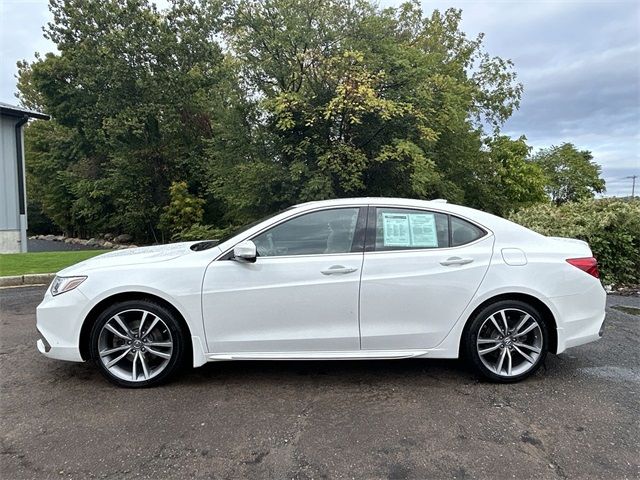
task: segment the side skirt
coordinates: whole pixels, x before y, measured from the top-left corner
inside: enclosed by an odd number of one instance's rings
[[[420,357],[425,357],[429,355],[429,350],[407,350],[397,351],[375,350],[367,350],[367,351],[307,352],[265,353],[259,352],[219,353],[207,355],[207,361],[250,360],[356,360],[379,359],[400,359]]]

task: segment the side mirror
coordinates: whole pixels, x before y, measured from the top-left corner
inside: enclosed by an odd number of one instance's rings
[[[245,263],[255,263],[257,258],[257,249],[255,244],[251,240],[247,240],[238,244],[234,247],[233,252],[234,260]]]

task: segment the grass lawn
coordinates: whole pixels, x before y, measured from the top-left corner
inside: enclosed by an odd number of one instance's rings
[[[34,273],[54,273],[66,267],[92,257],[108,251],[109,250],[83,250],[79,251],[39,252],[27,253],[5,254],[0,254],[0,276],[7,276],[20,275]]]

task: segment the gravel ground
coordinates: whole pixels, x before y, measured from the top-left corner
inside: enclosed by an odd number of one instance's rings
[[[605,337],[599,342],[573,349],[559,356],[549,356],[545,367],[529,380],[515,385],[497,385],[477,380],[459,361],[414,360],[343,362],[245,362],[209,364],[189,372],[168,386],[145,390],[119,389],[108,384],[90,365],[51,361],[37,353],[34,309],[44,293],[43,286],[0,290],[0,428],[1,436],[0,475],[4,478],[279,478],[377,478],[400,479],[450,478],[584,479],[640,478],[640,388],[639,332],[640,317],[609,308]],[[610,305],[640,306],[639,298],[610,296]]]

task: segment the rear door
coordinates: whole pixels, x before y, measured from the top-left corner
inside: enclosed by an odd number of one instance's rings
[[[367,235],[361,283],[360,308],[361,348],[367,350],[427,349],[437,346],[445,337],[475,294],[488,268],[493,249],[494,238],[491,233],[468,220],[444,213],[420,209],[370,206],[367,226]]]

